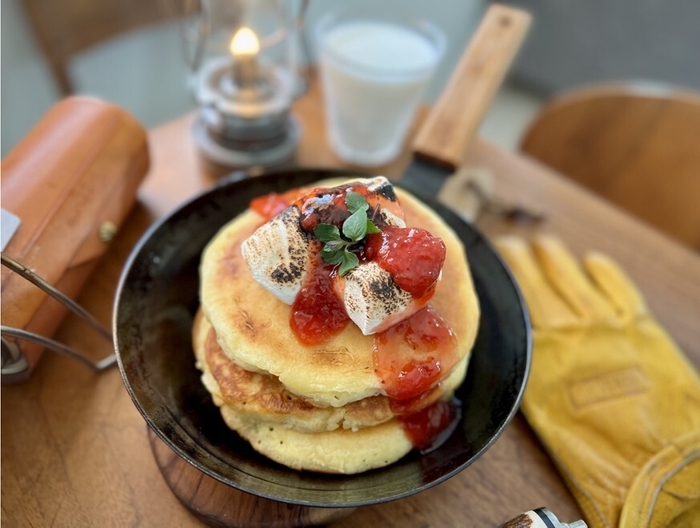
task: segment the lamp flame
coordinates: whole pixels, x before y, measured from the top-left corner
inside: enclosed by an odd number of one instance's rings
[[[260,49],[260,45],[259,40],[255,33],[248,27],[244,26],[237,30],[231,40],[229,49],[234,57],[247,56],[254,56],[258,54]]]

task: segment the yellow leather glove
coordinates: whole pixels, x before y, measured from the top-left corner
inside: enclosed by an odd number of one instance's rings
[[[650,315],[638,290],[613,261],[600,253],[586,256],[583,268],[557,239],[540,238],[529,244],[517,237],[502,237],[496,244],[515,274],[530,312],[533,328],[533,363],[521,410],[540,437],[592,527],[700,527],[700,380],[695,370],[665,332]]]

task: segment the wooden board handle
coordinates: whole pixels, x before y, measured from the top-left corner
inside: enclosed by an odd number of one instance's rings
[[[490,6],[461,58],[444,91],[420,130],[413,144],[413,151],[415,155],[454,169],[461,165],[463,158],[495,94],[503,80],[529,28],[531,17],[527,12],[496,4]]]

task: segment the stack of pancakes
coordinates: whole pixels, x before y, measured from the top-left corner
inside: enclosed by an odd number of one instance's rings
[[[291,468],[350,474],[390,464],[408,453],[413,447],[376,374],[373,357],[374,336],[365,336],[352,322],[338,335],[320,345],[308,346],[298,342],[289,325],[290,307],[265,290],[253,279],[241,254],[241,245],[265,220],[249,209],[222,228],[205,250],[200,268],[201,306],[193,331],[193,342],[198,368],[203,372],[202,380],[227,424],[262,454]],[[444,240],[447,252],[441,280],[430,304],[449,324],[457,338],[460,361],[442,380],[420,400],[420,408],[440,399],[449,399],[463,380],[478,324],[479,310],[462,244],[448,226],[434,213],[414,197],[396,189],[408,226],[422,227]]]

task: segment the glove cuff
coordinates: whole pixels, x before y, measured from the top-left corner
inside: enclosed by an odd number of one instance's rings
[[[683,526],[694,526],[700,517],[700,441],[700,431],[694,431],[676,439],[648,461],[634,480],[627,494],[620,518],[619,528],[633,528]]]

